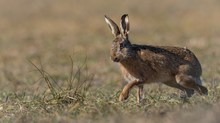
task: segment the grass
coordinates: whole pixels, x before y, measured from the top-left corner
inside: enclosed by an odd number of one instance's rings
[[[97,2],[68,0],[64,1],[54,0],[53,1],[47,0],[42,1],[38,0],[34,0],[30,2],[27,0],[8,1],[0,0],[0,111],[0,121],[3,122],[70,122],[116,122],[128,123],[132,122],[167,123],[199,122],[197,123],[219,122],[220,106],[220,68],[219,35],[220,30],[219,17],[220,5],[217,0],[198,0],[192,1],[188,0],[180,1],[171,0],[161,1],[105,1],[97,0]],[[124,83],[117,64],[111,62],[109,58],[109,51],[113,38],[108,27],[104,21],[104,14],[119,22],[120,15],[128,12],[131,23],[130,37],[133,43],[137,43],[159,45],[186,46],[194,52],[202,64],[204,84],[209,90],[209,96],[200,96],[196,94],[189,99],[184,100],[179,98],[179,91],[164,85],[156,84],[145,85],[145,97],[141,104],[136,104],[135,89],[134,87],[128,100],[124,102],[118,102],[118,98]]]

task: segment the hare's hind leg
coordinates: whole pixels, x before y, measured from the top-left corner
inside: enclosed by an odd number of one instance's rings
[[[139,82],[137,81],[134,81],[130,82],[124,86],[124,87],[120,95],[119,100],[119,101],[123,101],[127,99],[129,95],[129,92],[132,87],[136,85],[138,85]]]
[[[192,89],[186,88],[179,84],[174,80],[175,81],[171,81],[163,82],[163,84],[164,84],[171,87],[176,88],[182,91],[180,93],[180,98],[183,98],[190,97],[194,94],[194,90]]]
[[[207,88],[197,83],[193,77],[188,75],[183,74],[179,74],[175,76],[176,80],[176,82],[186,88],[192,89],[198,92],[198,93],[202,95],[203,94],[207,95],[208,93],[208,92]]]

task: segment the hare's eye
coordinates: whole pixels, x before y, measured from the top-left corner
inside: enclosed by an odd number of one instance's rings
[[[123,49],[125,45],[123,44],[125,43],[120,43],[120,49]]]

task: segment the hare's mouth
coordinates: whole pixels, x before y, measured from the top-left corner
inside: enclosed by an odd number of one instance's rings
[[[119,58],[118,58],[111,59],[115,62],[120,62],[120,59]]]

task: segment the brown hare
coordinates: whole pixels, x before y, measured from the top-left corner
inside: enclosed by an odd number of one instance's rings
[[[142,96],[143,90],[143,85],[150,83],[163,83],[169,86],[174,87],[180,89],[182,94],[186,97],[190,97],[195,91],[202,95],[203,94],[208,94],[208,91],[206,87],[202,86],[202,83],[200,77],[202,73],[202,69],[200,63],[194,54],[189,49],[185,48],[176,47],[170,46],[158,46],[146,45],[132,44],[130,41],[128,36],[129,32],[129,19],[127,14],[125,14],[121,17],[120,28],[117,25],[113,20],[106,16],[105,15],[105,20],[112,32],[115,38],[112,43],[111,52],[111,58],[114,62],[118,62],[124,78],[128,83],[124,87],[120,95],[119,100],[120,101],[126,100],[128,98],[130,89],[135,86],[139,87],[138,88],[137,93],[137,101],[140,102]]]

